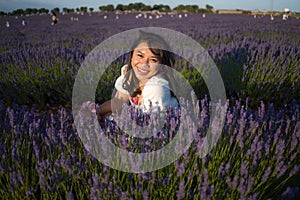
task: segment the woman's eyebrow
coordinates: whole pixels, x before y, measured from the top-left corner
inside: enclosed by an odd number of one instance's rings
[[[139,53],[143,55],[145,55],[145,53],[141,50],[137,50],[137,53]],[[153,58],[159,59],[160,57],[159,56],[154,54],[154,55],[150,57]]]
[[[145,54],[145,53],[140,50],[138,50],[138,53]]]

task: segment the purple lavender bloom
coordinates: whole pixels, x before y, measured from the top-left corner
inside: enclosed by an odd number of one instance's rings
[[[300,140],[296,137],[294,135],[292,141],[291,139],[291,143],[290,150],[291,152],[295,150],[294,149],[297,147],[298,143],[298,140]]]
[[[99,200],[102,198],[99,197],[99,193],[97,189],[94,187],[92,187],[90,191],[90,198],[94,200]]]
[[[184,181],[180,181],[178,190],[176,191],[176,195],[177,199],[183,199],[185,196],[185,182]]]
[[[142,193],[143,199],[148,200],[149,198],[149,193],[147,191],[143,191]]]
[[[299,165],[295,165],[290,172],[289,176],[293,176],[297,174],[298,172],[299,174],[300,169]]]
[[[246,161],[243,161],[241,164],[240,170],[240,174],[244,177],[248,177],[248,170],[246,166]]]
[[[281,198],[284,199],[297,199],[298,196],[299,198],[300,192],[300,191],[298,187],[287,187],[285,191],[281,194]]]
[[[165,177],[162,181],[163,185],[166,186],[167,186],[169,182],[169,178],[167,177]]]
[[[125,192],[121,192],[121,199],[128,199],[128,192],[127,191]]]
[[[231,183],[231,185],[235,191],[236,187],[237,189],[238,183],[238,176],[235,175]]]
[[[100,199],[99,194],[100,196],[100,188],[99,175],[96,173],[94,173],[91,180],[91,184],[92,186],[90,190],[90,198],[95,199]]]
[[[72,191],[68,192],[68,194],[67,199],[70,200],[74,200],[75,199]]]
[[[276,177],[278,178],[280,177],[286,172],[287,168],[285,165],[284,161],[282,160],[280,161],[278,161],[280,162],[276,165],[275,170]]]
[[[178,171],[177,172],[177,176],[179,177],[183,175],[185,171],[185,167],[184,163],[181,163],[176,167]]]
[[[261,180],[262,182],[266,182],[269,177],[269,176],[271,172],[271,168],[269,165],[266,170],[265,170]]]

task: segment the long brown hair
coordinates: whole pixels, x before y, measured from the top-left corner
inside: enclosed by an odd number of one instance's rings
[[[133,97],[139,94],[141,94],[141,89],[139,86],[139,82],[135,74],[132,69],[131,61],[133,54],[134,50],[140,43],[145,42],[146,42],[149,47],[149,48],[152,53],[160,58],[161,62],[160,64],[168,66],[172,68],[174,67],[174,61],[175,63],[174,55],[171,51],[171,49],[169,45],[163,38],[156,34],[142,31],[140,31],[140,35],[138,39],[134,42],[132,46],[132,50],[129,55],[128,63],[127,64],[127,68],[123,84],[123,88],[127,90],[129,93],[131,97]],[[172,74],[173,73],[167,73],[163,74],[163,76],[169,83],[171,94],[174,96],[175,91],[176,87],[175,83],[176,83]]]

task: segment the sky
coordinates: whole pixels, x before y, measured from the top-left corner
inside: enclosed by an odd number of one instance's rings
[[[185,0],[184,3],[177,3],[173,1],[169,0],[163,0],[163,4],[161,0],[150,0],[146,1],[138,0],[49,0],[0,0],[0,11],[9,12],[21,8],[21,9],[32,8],[46,8],[50,10],[58,6],[61,10],[63,7],[70,8],[80,8],[81,6],[85,6],[89,8],[93,7],[95,11],[98,11],[99,6],[111,4],[115,5],[120,4],[127,5],[130,3],[141,2],[147,5],[161,4],[168,5],[173,8],[180,4],[187,5],[197,5],[201,8],[205,8],[205,5],[208,4],[212,6],[216,9],[233,9],[256,10],[263,10],[284,11],[285,8],[288,8],[292,11],[296,12],[300,12],[300,0]]]

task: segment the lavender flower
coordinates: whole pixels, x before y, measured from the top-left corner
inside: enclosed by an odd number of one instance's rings
[[[177,189],[176,195],[177,199],[183,199],[185,196],[185,182],[184,181],[180,181],[178,191]]]
[[[142,193],[143,199],[148,200],[149,198],[149,193],[147,191],[143,191]]]

